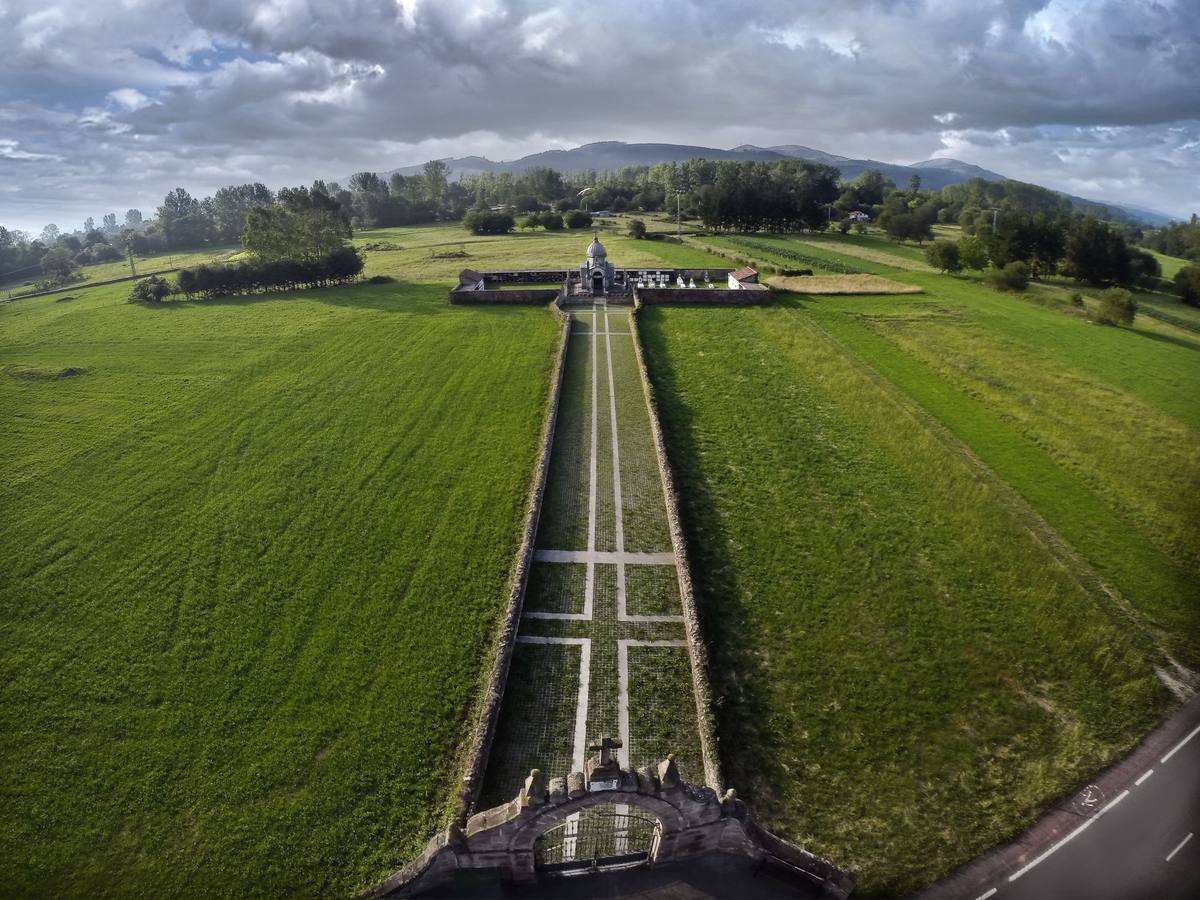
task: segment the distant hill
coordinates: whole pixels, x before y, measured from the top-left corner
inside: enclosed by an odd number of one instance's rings
[[[629,166],[646,166],[662,162],[681,162],[694,158],[717,160],[770,161],[800,159],[835,166],[844,180],[851,180],[869,169],[876,169],[899,186],[906,185],[913,174],[919,174],[923,188],[936,189],[978,178],[991,181],[1008,180],[1004,175],[953,158],[935,158],[905,165],[869,159],[854,159],[799,145],[779,145],[765,148],[747,144],[730,149],[662,143],[627,143],[619,141],[602,141],[566,150],[548,150],[510,161],[495,162],[479,156],[445,158],[454,179],[485,172],[508,172],[520,174],[536,167],[548,167],[566,173],[592,170],[602,172]],[[1089,200],[1064,194],[1081,208],[1106,207],[1115,218],[1154,225],[1166,224],[1171,218],[1156,211]],[[421,164],[388,170],[382,174],[386,178],[395,172],[408,177],[421,172]]]

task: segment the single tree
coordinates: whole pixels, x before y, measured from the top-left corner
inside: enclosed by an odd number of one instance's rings
[[[1174,277],[1174,284],[1182,302],[1192,306],[1200,307],[1200,266],[1186,266],[1179,270]]]
[[[136,283],[130,293],[129,302],[161,303],[164,298],[174,292],[173,286],[163,278],[156,276],[152,276]]]
[[[65,282],[71,279],[78,270],[70,252],[62,247],[57,247],[48,251],[41,259],[41,266],[45,274],[52,280],[58,282]]]
[[[933,267],[945,273],[958,271],[962,268],[958,244],[948,240],[936,240],[925,251],[926,261]]]
[[[960,263],[964,269],[983,270],[988,265],[989,259],[984,241],[976,235],[967,235],[959,240],[958,245]]]
[[[984,278],[995,290],[1021,292],[1027,288],[1030,277],[1029,268],[1027,264],[1021,261],[1015,261],[1009,263],[1002,268],[996,268],[989,271]]]
[[[1095,314],[1095,321],[1101,324],[1116,326],[1122,324],[1128,325],[1133,323],[1137,309],[1137,303],[1133,296],[1128,290],[1113,286],[1102,293],[1099,306]]]
[[[628,228],[628,233],[630,237],[640,240],[645,238],[647,230],[645,222],[639,219],[634,219],[630,221]]]

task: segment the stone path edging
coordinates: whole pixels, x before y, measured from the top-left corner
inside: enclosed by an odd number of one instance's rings
[[[697,726],[704,762],[706,784],[719,793],[723,791],[716,737],[712,687],[709,677],[708,653],[703,638],[688,561],[687,550],[679,508],[679,498],[669,463],[655,396],[650,381],[642,347],[639,320],[641,305],[636,305],[630,316],[634,348],[647,406],[667,511],[667,518],[678,575],[682,609],[696,705]]]
[[[543,426],[541,447],[532,480],[521,543],[516,556],[504,625],[492,655],[492,666],[475,727],[470,740],[454,820],[461,825],[474,812],[482,789],[484,776],[499,717],[505,687],[517,638],[545,489],[558,412],[571,327],[570,317],[555,303],[548,306],[561,321],[560,341]]]

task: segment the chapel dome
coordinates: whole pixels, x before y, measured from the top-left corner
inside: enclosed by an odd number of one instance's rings
[[[600,242],[596,235],[588,248],[586,256],[590,259],[603,259],[607,256],[605,248]]]

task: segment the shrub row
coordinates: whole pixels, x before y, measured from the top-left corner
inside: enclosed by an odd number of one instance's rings
[[[245,261],[230,265],[205,265],[179,270],[176,289],[190,297],[197,295],[208,297],[243,294],[259,291],[309,288],[349,282],[359,276],[364,266],[363,258],[354,247],[343,247],[317,258],[306,260]]]

